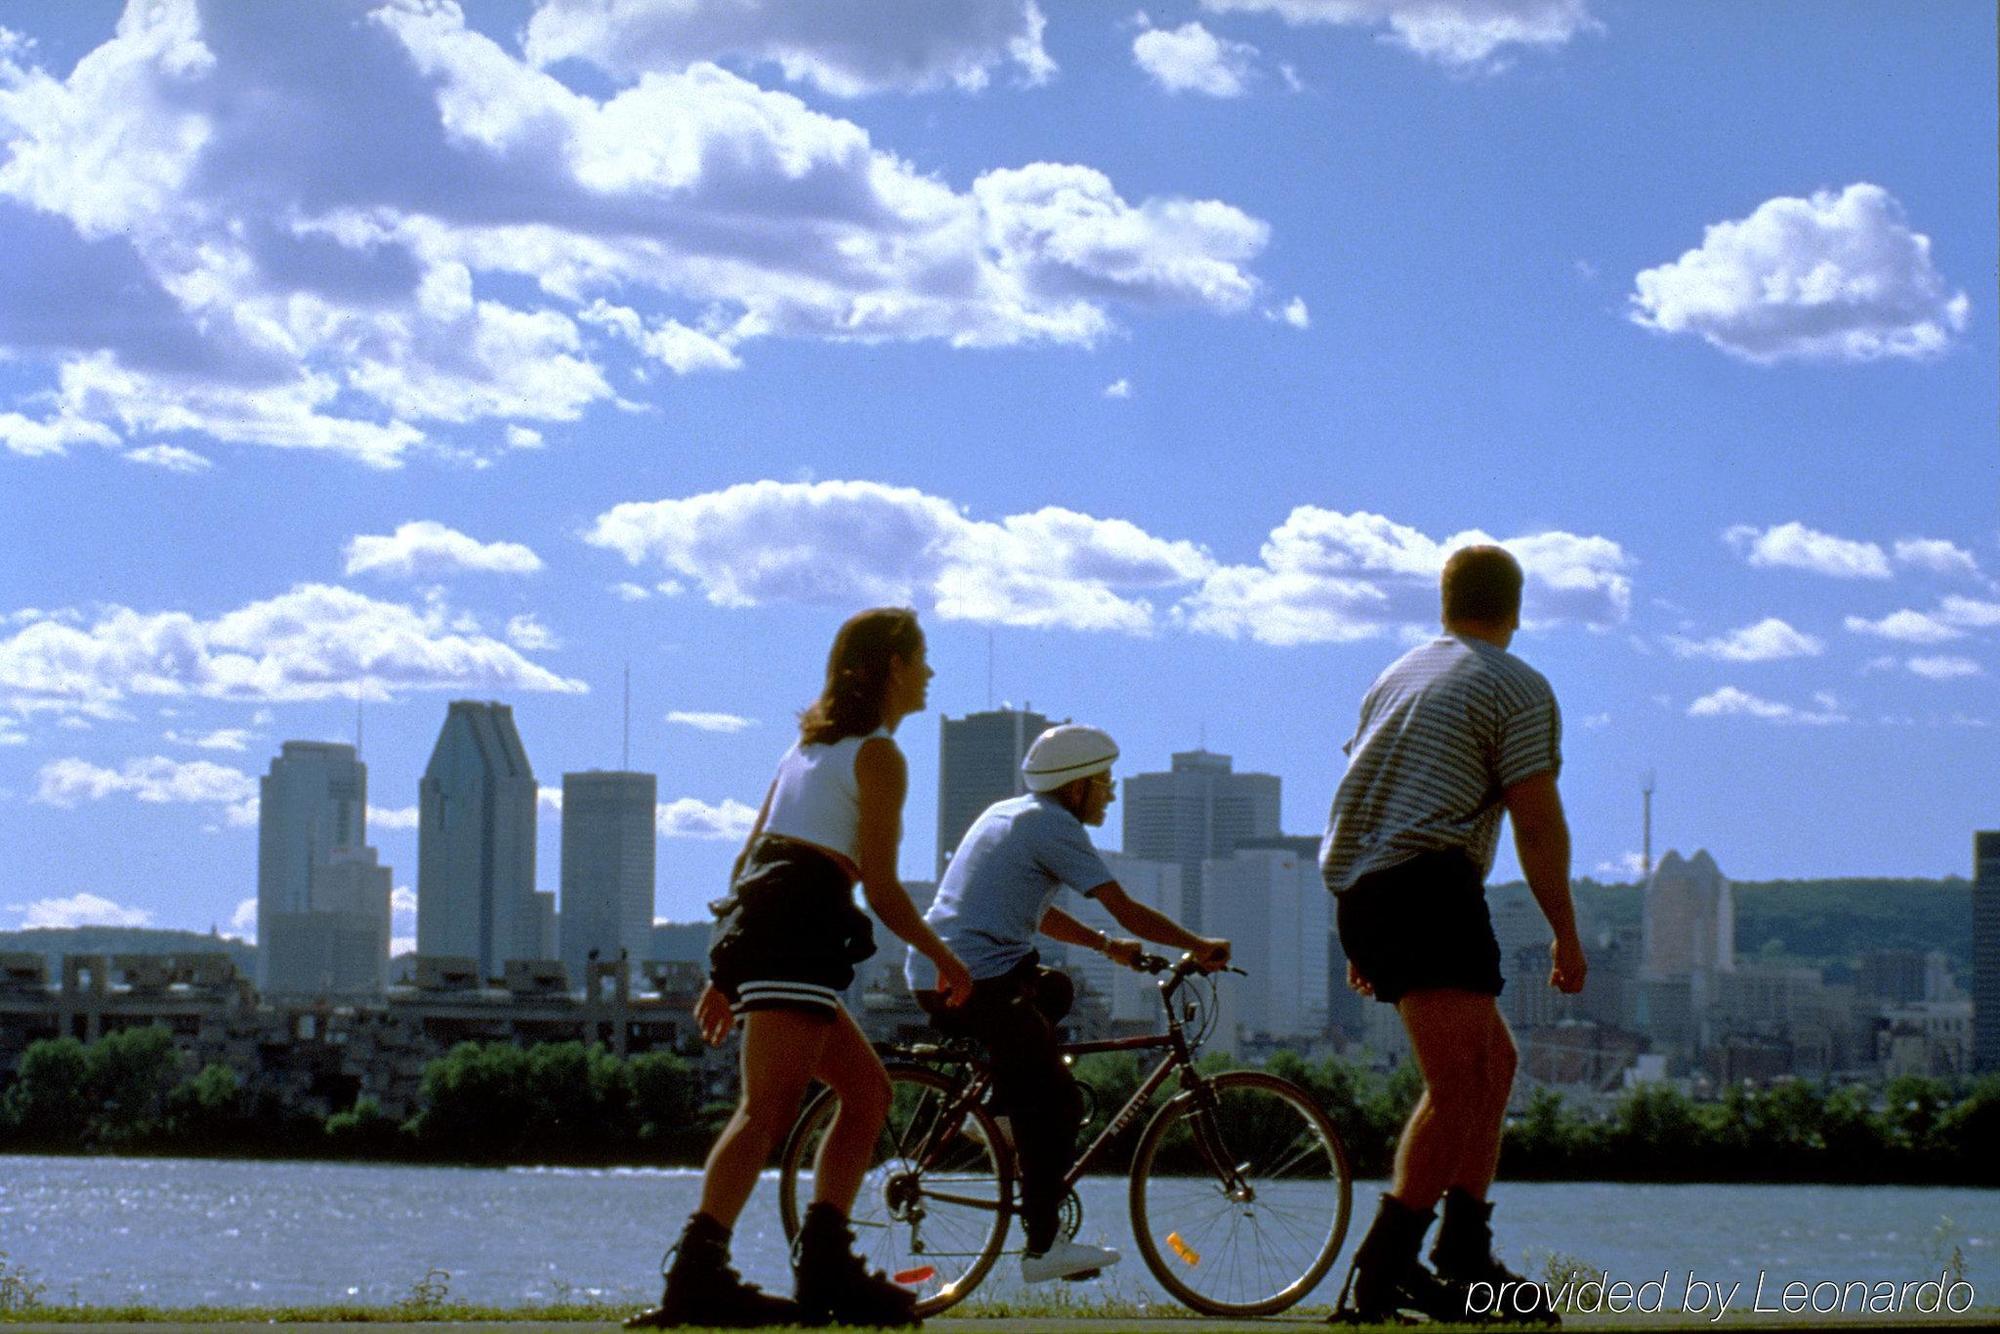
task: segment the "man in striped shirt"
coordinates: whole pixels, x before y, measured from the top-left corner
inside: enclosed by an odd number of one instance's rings
[[[1441,577],[1443,636],[1404,655],[1378,678],[1363,701],[1358,731],[1345,748],[1351,762],[1333,803],[1320,858],[1355,990],[1398,1008],[1426,1087],[1399,1140],[1391,1188],[1354,1261],[1351,1313],[1374,1322],[1411,1309],[1435,1318],[1465,1320],[1469,1313],[1548,1317],[1546,1291],[1522,1281],[1493,1257],[1487,1195],[1496,1171],[1502,1125],[1516,1065],[1516,1047],[1495,1001],[1503,986],[1498,948],[1483,895],[1504,814],[1511,816],[1519,862],[1554,935],[1550,984],[1569,994],[1582,989],[1586,968],[1569,893],[1569,835],[1555,780],[1560,763],[1560,717],[1553,692],[1544,677],[1506,650],[1518,625],[1523,572],[1499,546],[1474,546],[1452,553]],[[1427,1271],[1417,1255],[1441,1197],[1444,1217]],[[1507,1281],[1517,1285],[1503,1302],[1496,1293]]]

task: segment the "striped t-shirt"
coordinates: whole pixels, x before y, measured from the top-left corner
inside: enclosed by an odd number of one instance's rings
[[[1351,762],[1335,796],[1321,850],[1322,879],[1334,894],[1348,889],[1361,877],[1431,851],[1461,849],[1486,875],[1492,867],[1503,812],[1502,790],[1539,773],[1556,771],[1560,764],[1560,717],[1553,691],[1541,674],[1503,649],[1477,638],[1445,636],[1405,654],[1380,675],[1364,699],[1357,733],[1344,748]]]

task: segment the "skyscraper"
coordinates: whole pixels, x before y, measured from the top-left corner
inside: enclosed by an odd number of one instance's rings
[[[1177,863],[1182,867],[1183,922],[1191,929],[1227,935],[1231,927],[1227,919],[1206,920],[1202,863],[1209,858],[1228,858],[1242,841],[1280,834],[1281,781],[1276,775],[1233,772],[1230,756],[1199,750],[1173,754],[1170,772],[1132,775],[1123,784],[1123,850],[1130,856]]]
[[[939,781],[936,870],[939,879],[966,830],[991,803],[1025,792],[1020,773],[1021,761],[1033,740],[1051,725],[1051,720],[1029,709],[1000,709],[971,713],[958,720],[940,715]]]
[[[1982,831],[1975,834],[1975,874],[1972,899],[1973,1005],[1973,1069],[1983,1073],[2000,1071],[2000,831]]]
[[[1228,857],[1208,859],[1203,872],[1210,918],[1228,923],[1213,930],[1232,941],[1232,959],[1248,975],[1230,983],[1239,997],[1236,1015],[1245,1032],[1283,1039],[1321,1035],[1327,1026],[1330,954],[1326,945],[1332,918],[1332,900],[1318,872],[1317,854],[1279,845],[1238,849]]]
[[[270,994],[366,994],[380,991],[386,979],[389,920],[389,869],[377,865],[374,850],[366,846],[367,771],[351,745],[287,740],[260,783],[258,886],[258,987]]]
[[[537,784],[507,705],[453,700],[420,786],[418,905],[418,951],[424,955],[474,958],[483,978],[501,977],[507,960],[542,958],[544,909],[535,898]]]
[[[623,950],[634,962],[649,957],[655,897],[657,779],[650,773],[594,770],[564,774],[561,826],[560,947],[572,987],[586,983],[588,958],[616,959]]]

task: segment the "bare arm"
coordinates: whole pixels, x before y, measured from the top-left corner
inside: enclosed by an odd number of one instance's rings
[[[1570,995],[1583,989],[1587,965],[1576,927],[1569,883],[1571,856],[1569,830],[1553,772],[1542,772],[1505,789],[1502,797],[1512,822],[1518,859],[1538,904],[1553,931],[1551,985]]]
[[[899,878],[897,865],[903,804],[907,788],[907,766],[901,752],[886,737],[865,741],[856,755],[855,766],[859,806],[857,849],[863,892],[869,906],[888,929],[923,953],[939,971],[939,986],[949,1004],[961,1003],[970,992],[970,978],[964,965],[917,912]]]
[[[1225,939],[1202,937],[1188,930],[1167,916],[1132,899],[1117,882],[1111,881],[1094,888],[1091,896],[1097,899],[1118,923],[1142,939],[1195,953],[1207,967],[1219,968],[1228,964],[1231,944]]]
[[[734,1025],[734,1018],[728,999],[710,983],[705,985],[698,997],[693,1011],[699,1032],[710,1045],[720,1045],[728,1036]],[[733,864],[730,877],[732,887],[741,875],[752,848],[756,843],[765,826],[775,791],[776,781],[775,776],[767,791],[743,846]]]

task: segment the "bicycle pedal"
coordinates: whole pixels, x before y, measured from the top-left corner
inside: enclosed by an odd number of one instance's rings
[[[1101,1277],[1102,1269],[1090,1269],[1083,1271],[1062,1275],[1062,1280],[1068,1282],[1080,1282],[1095,1279]]]

